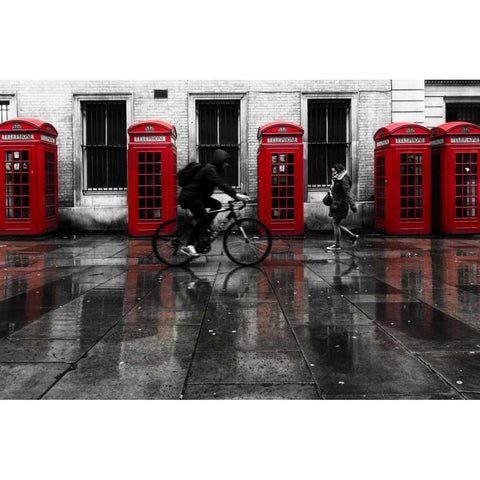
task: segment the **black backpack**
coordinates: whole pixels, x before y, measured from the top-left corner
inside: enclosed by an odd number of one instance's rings
[[[184,167],[178,171],[177,176],[178,186],[183,187],[189,183],[193,178],[204,166],[203,164],[196,162],[190,162]]]

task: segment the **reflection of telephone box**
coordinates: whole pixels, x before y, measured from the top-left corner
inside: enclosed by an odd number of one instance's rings
[[[177,153],[176,148],[176,130],[174,126],[166,122],[155,120],[150,120],[131,125],[128,130],[129,137],[128,156],[128,231],[131,236],[151,235],[161,222],[174,218],[176,214],[177,183],[176,178]]]
[[[37,119],[23,118],[18,118],[3,122],[0,126],[0,235],[38,235],[58,229],[58,193],[57,170],[57,131],[52,125]]]
[[[479,203],[480,199],[478,187],[478,168],[480,152],[480,126],[464,122],[448,122],[432,129],[431,145],[432,151],[432,220],[435,231],[454,234],[471,233],[480,233]]]
[[[266,224],[274,235],[292,235],[304,233],[303,165],[303,145],[302,138],[304,131],[302,127],[290,122],[273,122],[258,128],[259,147],[258,152],[258,216],[261,221]]]
[[[415,124],[400,122],[391,124],[379,129],[374,136],[375,144],[375,181],[375,228],[388,234],[428,234],[431,230],[430,137],[431,132],[428,128]]]

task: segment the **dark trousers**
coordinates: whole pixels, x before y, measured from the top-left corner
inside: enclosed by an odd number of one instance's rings
[[[211,197],[206,199],[194,198],[182,199],[181,206],[184,208],[188,208],[192,213],[194,217],[198,222],[193,231],[188,243],[192,244],[195,238],[200,238],[202,234],[206,232],[217,214],[218,213],[210,213],[205,209],[217,210],[221,208],[222,204],[217,200]]]

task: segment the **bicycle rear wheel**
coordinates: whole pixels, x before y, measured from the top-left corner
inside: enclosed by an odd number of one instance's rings
[[[183,220],[175,219],[164,222],[157,228],[152,237],[152,242],[153,250],[156,256],[161,262],[171,266],[181,266],[190,262],[193,258],[181,252],[181,248],[187,245],[187,242],[192,232],[193,227],[190,223]]]
[[[223,239],[223,245],[226,255],[235,263],[248,266],[255,265],[263,261],[269,254],[272,244],[272,237],[270,231],[261,221],[251,218],[243,218],[236,221],[229,226],[225,232]]]

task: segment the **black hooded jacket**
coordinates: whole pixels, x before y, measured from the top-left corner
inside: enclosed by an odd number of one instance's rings
[[[212,196],[215,188],[218,188],[233,198],[236,198],[236,190],[225,182],[220,175],[223,170],[224,162],[231,157],[227,152],[221,149],[218,149],[214,152],[212,160],[203,167],[191,180],[188,184],[183,187],[179,197],[179,203],[182,204],[182,199],[197,198],[204,200]]]

